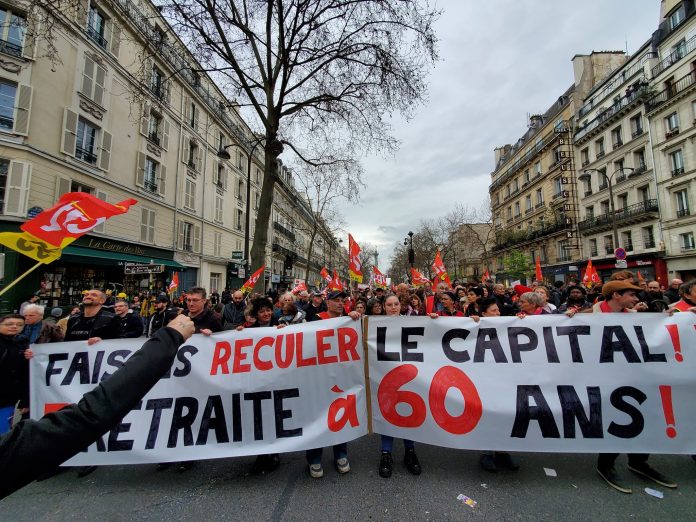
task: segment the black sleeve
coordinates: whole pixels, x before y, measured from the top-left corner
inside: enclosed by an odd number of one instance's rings
[[[136,338],[141,336],[143,332],[143,326],[140,317],[133,314],[128,314],[127,319],[127,325],[126,329],[123,333],[123,338]]]
[[[19,423],[8,433],[0,437],[0,500],[83,450],[116,424],[133,408],[171,366],[178,349],[185,339],[176,331],[169,328],[162,328],[135,353],[128,360],[120,369],[89,392],[76,404],[70,405],[57,412],[48,414],[39,420],[26,420]]]

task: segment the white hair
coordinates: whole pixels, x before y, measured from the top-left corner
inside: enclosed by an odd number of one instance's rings
[[[26,314],[28,312],[37,312],[39,315],[43,316],[44,315],[45,307],[41,305],[35,304],[31,303],[33,304],[26,304],[23,310],[23,314]]]

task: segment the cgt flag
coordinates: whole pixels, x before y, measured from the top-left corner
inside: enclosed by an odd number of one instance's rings
[[[178,289],[179,283],[179,276],[178,272],[174,272],[170,283],[168,289],[168,293],[172,294],[174,292]]]
[[[425,285],[426,283],[430,283],[430,280],[421,273],[421,272],[414,268],[411,268],[411,283],[415,286],[419,287]]]
[[[586,267],[585,273],[582,280],[583,284],[587,287],[594,283],[594,284],[601,283],[601,280],[596,270],[593,266],[591,258],[589,259]]]
[[[438,248],[436,254],[432,267],[438,281],[442,281],[446,282],[451,287],[451,282],[443,261],[440,254],[440,250]]]
[[[308,293],[308,288],[305,283],[304,281],[301,281],[293,288],[291,292],[296,295],[303,291],[307,291]]]
[[[242,293],[246,294],[252,290],[263,273],[265,269],[265,265],[264,265],[252,274],[249,278],[243,285],[240,290]]]
[[[361,283],[363,279],[363,276],[361,268],[362,264],[359,257],[361,250],[358,244],[353,238],[351,234],[348,235],[349,243],[349,278],[358,282]]]
[[[386,290],[387,287],[386,276],[380,272],[376,266],[373,266],[373,278],[374,284],[376,288],[381,288]]]
[[[327,285],[330,285],[332,281],[332,278],[326,267],[322,267],[320,274],[322,278]]]
[[[483,284],[489,279],[490,279],[490,274],[488,270],[488,268],[483,275],[481,281],[482,285]]]
[[[343,291],[345,288],[338,275],[336,270],[334,269],[333,277],[331,281],[328,285],[328,290],[334,290]]]
[[[109,218],[127,212],[137,201],[132,199],[128,199],[114,205],[101,200],[89,194],[80,192],[65,193],[54,206],[42,212],[32,219],[21,225],[22,232],[17,233],[11,232],[0,233],[0,244],[17,251],[41,263],[48,264],[61,256],[61,250],[81,236],[91,231]]]

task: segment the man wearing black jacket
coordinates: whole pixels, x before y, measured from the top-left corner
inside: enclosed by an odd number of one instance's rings
[[[83,450],[112,428],[128,413],[171,367],[179,346],[193,334],[194,328],[192,322],[184,315],[175,319],[141,347],[120,369],[89,392],[76,404],[72,404],[58,411],[45,415],[42,419],[21,421],[7,434],[0,438],[0,495],[0,500]]]
[[[235,291],[231,297],[231,301],[226,304],[225,305],[222,312],[223,326],[224,330],[231,330],[244,323],[245,319],[244,316],[244,312],[246,305],[244,298],[244,294],[240,291]]]
[[[120,322],[120,338],[136,338],[141,336],[143,332],[143,325],[140,317],[129,311],[129,303],[122,299],[118,299],[115,303],[114,308],[116,314],[119,318]]]
[[[200,287],[194,287],[187,292],[186,296],[187,312],[185,312],[192,320],[195,326],[195,332],[209,335],[212,333],[222,331],[222,325],[219,316],[212,311],[208,306],[207,294],[205,289]]]
[[[66,334],[64,340],[65,342],[87,340],[89,345],[94,344],[100,340],[105,339],[114,339],[119,338],[120,328],[121,327],[119,318],[114,314],[105,310],[103,306],[106,300],[106,296],[103,292],[93,289],[86,292],[83,297],[83,311],[71,317],[68,321]]]
[[[149,322],[147,336],[151,337],[160,329],[168,325],[168,323],[178,315],[177,311],[169,305],[169,298],[165,295],[160,295],[157,299],[154,306],[155,310],[151,317]]]

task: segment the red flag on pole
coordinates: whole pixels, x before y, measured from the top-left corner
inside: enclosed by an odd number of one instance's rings
[[[381,273],[377,267],[373,266],[373,279],[375,287],[385,289],[387,288],[386,277],[385,275]]]
[[[178,272],[174,272],[170,283],[168,289],[168,293],[171,294],[177,290],[179,285],[179,277]]]
[[[349,278],[358,282],[361,283],[363,279],[363,276],[361,268],[361,262],[359,256],[361,250],[358,244],[353,238],[351,234],[348,235],[349,243]]]
[[[308,291],[308,289],[304,281],[301,281],[300,283],[293,288],[292,293],[294,294],[298,294],[303,291]]]
[[[332,279],[331,275],[325,267],[322,267],[320,274],[322,278],[327,284],[327,285],[331,283]]]
[[[592,260],[590,259],[587,264],[584,275],[582,281],[585,286],[589,287],[591,283],[600,283],[601,280],[596,270],[593,266]]]
[[[487,269],[483,275],[481,280],[482,284],[485,283],[489,278],[490,280],[490,275],[488,269]]]
[[[411,281],[414,286],[422,286],[425,284],[431,281],[420,272],[414,268],[411,268]]]
[[[540,282],[543,281],[543,276],[541,267],[540,262],[540,257],[536,257],[536,265],[535,274],[536,280]]]
[[[259,279],[263,273],[265,269],[265,264],[254,273],[253,273],[251,277],[244,283],[240,290],[241,292],[245,294],[253,289]]]
[[[344,290],[344,286],[339,277],[336,270],[334,268],[333,278],[329,284],[328,287],[329,290],[335,290],[342,291]]]
[[[436,253],[435,259],[432,265],[433,270],[436,276],[437,280],[446,282],[451,287],[451,282],[440,254],[439,248]]]

